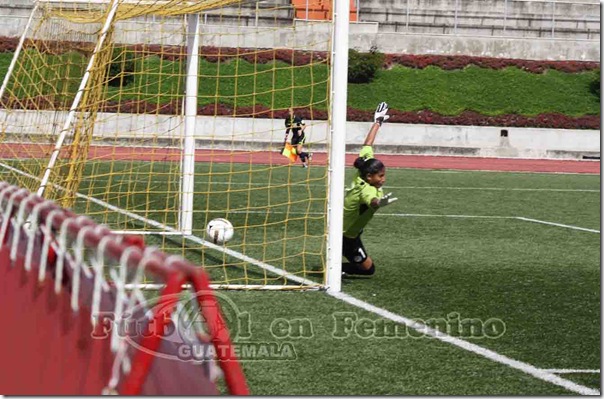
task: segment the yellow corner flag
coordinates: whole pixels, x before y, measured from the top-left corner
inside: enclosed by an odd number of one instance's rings
[[[281,154],[287,158],[292,162],[296,162],[296,161],[298,157],[295,147],[288,143],[285,143],[283,150],[282,148]]]

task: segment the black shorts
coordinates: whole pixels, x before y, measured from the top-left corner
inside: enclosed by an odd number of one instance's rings
[[[368,256],[359,235],[355,238],[349,238],[343,235],[343,256],[347,258],[349,262],[354,263],[363,263],[368,257]]]
[[[305,133],[303,132],[298,133],[294,132],[293,133],[291,140],[291,145],[293,145],[304,144],[305,140]]]

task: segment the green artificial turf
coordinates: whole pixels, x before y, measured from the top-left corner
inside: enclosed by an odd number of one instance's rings
[[[395,314],[421,322],[463,340],[538,369],[572,369],[586,372],[559,375],[566,380],[594,390],[600,387],[600,367],[601,314],[600,245],[600,176],[591,175],[420,170],[389,168],[385,190],[392,191],[400,200],[378,211],[362,235],[365,248],[376,264],[376,274],[370,278],[343,278],[342,292]],[[565,395],[578,393],[514,368],[422,334],[321,292],[218,291],[235,345],[248,351],[240,357],[251,392],[256,395]],[[268,173],[263,165],[196,164],[195,234],[202,236],[206,219],[226,215],[236,227],[236,235],[226,248],[295,273],[306,271],[305,277],[321,282],[321,275],[309,273],[322,257],[325,223],[325,168],[276,168]],[[91,165],[97,177],[83,180],[79,193],[143,213],[146,207],[157,210],[145,216],[167,223],[175,220],[148,203],[169,204],[175,190],[163,174],[171,167],[166,163],[125,162]],[[146,244],[162,246],[166,251],[183,255],[196,264],[203,264],[215,280],[258,283],[271,274],[250,263],[202,245],[183,245],[177,239],[146,237]],[[105,223],[140,229],[141,225],[114,211],[101,213],[100,205],[84,205],[80,198],[74,209]],[[267,357],[258,351],[262,348],[289,348]],[[388,324],[397,334],[379,333],[379,326]],[[346,331],[342,315],[352,317],[355,323]],[[272,276],[268,283],[283,283],[282,279]],[[347,182],[354,171],[347,169]],[[290,257],[282,260],[283,249]]]
[[[600,213],[599,176],[591,175],[416,170],[389,168],[386,190],[393,191],[400,200],[379,211],[363,233],[364,246],[375,262],[377,273],[370,278],[343,278],[343,292],[377,307],[426,324],[501,355],[541,369],[595,370],[600,368]],[[381,316],[350,305],[323,292],[218,291],[237,347],[289,347],[288,356],[268,356],[247,352],[241,361],[253,395],[565,395],[577,393],[455,346],[406,330],[394,335],[373,333],[381,323],[392,323]],[[286,169],[265,173],[252,172],[262,165],[213,165],[213,171],[219,174],[231,168],[230,180],[214,185],[233,211],[254,204],[261,210],[275,204],[274,224],[264,227],[259,237],[252,225],[266,219],[267,212],[225,213],[225,202],[208,200],[212,195],[196,194],[197,234],[202,234],[204,215],[225,214],[239,230],[227,247],[270,263],[282,251],[284,240],[293,258],[275,265],[296,273],[307,256],[296,252],[302,249],[311,252],[321,250],[322,239],[303,241],[304,234],[322,236],[324,206],[311,198],[325,198],[325,185],[306,177],[324,177],[324,167]],[[182,251],[192,262],[218,266],[209,270],[214,277],[261,277],[267,273],[244,261],[221,269],[228,257],[218,250],[195,248],[185,251],[175,242],[173,251]],[[562,378],[592,389],[600,389],[600,373],[562,374]],[[359,324],[342,335],[342,314],[352,315],[374,331]],[[261,239],[274,239],[276,244],[258,251],[250,244]],[[283,179],[282,172],[296,184],[283,191],[276,187]],[[282,229],[284,215],[302,220]],[[523,220],[519,217],[560,224],[556,226]],[[147,199],[133,194],[130,201],[144,203]],[[208,186],[208,176],[197,181],[198,186]],[[81,192],[92,193],[86,180]],[[142,175],[127,188],[134,190]],[[207,165],[199,164],[198,172],[207,171]],[[250,223],[250,230],[241,230],[242,223]],[[149,177],[161,184],[161,175]],[[163,201],[156,192],[151,200]],[[114,176],[112,185],[122,184]]]
[[[398,202],[380,211],[364,233],[364,244],[376,263],[377,273],[371,278],[348,278],[343,281],[343,292],[395,313],[417,320],[498,320],[505,325],[505,332],[494,338],[474,336],[463,330],[456,336],[498,353],[543,369],[600,369],[600,234],[573,230],[572,226],[599,229],[599,176],[466,172],[446,174],[438,172],[388,169],[388,187],[401,198]],[[295,361],[244,362],[244,367],[253,393],[279,395],[297,394],[344,395],[396,394],[401,395],[557,395],[572,392],[431,338],[361,337],[353,333],[344,338],[334,338],[337,312],[352,312],[358,317],[378,322],[381,317],[339,302],[322,293],[225,293],[251,316],[252,340],[285,342],[271,335],[270,326],[278,319],[309,320],[313,327],[313,337],[290,339],[299,355]],[[590,388],[599,389],[600,377],[598,373],[560,375]],[[570,225],[566,228],[506,218],[473,218],[469,216],[521,216]],[[552,191],[564,187],[570,191]]]

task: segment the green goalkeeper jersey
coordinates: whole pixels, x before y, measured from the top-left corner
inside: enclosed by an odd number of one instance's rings
[[[351,238],[357,237],[372,218],[376,210],[370,206],[371,202],[374,198],[380,198],[384,195],[382,189],[374,187],[363,180],[358,173],[357,173],[351,185],[346,191],[344,202],[344,211],[343,224],[344,236]],[[372,146],[363,146],[359,156],[365,159],[370,159],[374,157]]]

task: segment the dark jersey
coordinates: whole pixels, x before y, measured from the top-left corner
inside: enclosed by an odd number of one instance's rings
[[[296,132],[295,130],[291,138],[291,145],[295,145],[304,144],[305,140],[305,132],[299,129]]]
[[[285,120],[285,126],[288,132],[291,130],[293,133],[297,133],[301,131],[302,127],[306,125],[305,124],[302,118],[294,115],[293,117],[288,116]]]

